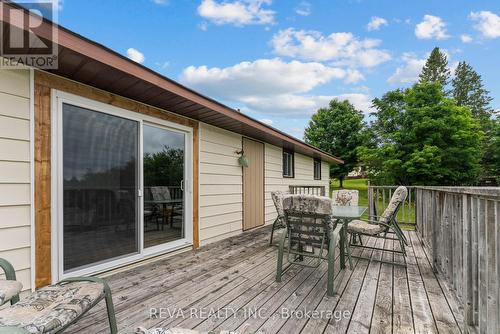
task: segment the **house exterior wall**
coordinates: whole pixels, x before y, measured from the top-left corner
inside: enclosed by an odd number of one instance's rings
[[[200,196],[200,240],[202,245],[232,236],[242,232],[243,207],[242,169],[238,164],[237,160],[238,156],[235,152],[242,149],[242,136],[216,127],[200,123]]]
[[[271,192],[279,190],[282,191],[288,191],[290,185],[303,185],[324,186],[328,195],[329,187],[329,164],[326,162],[322,162],[321,175],[321,180],[314,180],[314,171],[313,169],[314,159],[305,155],[294,153],[295,167],[295,173],[294,178],[283,178],[282,173],[282,166],[283,162],[282,153],[282,148],[268,144],[265,144],[265,224],[273,224],[277,214],[271,196]]]
[[[16,270],[17,279],[23,283],[23,290],[31,289],[31,206],[32,202],[31,189],[32,182],[31,175],[31,131],[32,121],[30,111],[30,70],[0,70],[0,257],[6,259],[11,262]]]
[[[200,123],[200,239],[202,245],[239,234],[243,228],[243,183],[242,170],[237,161],[238,156],[235,152],[242,149],[242,136],[238,134],[208,125]],[[329,188],[329,164],[322,161],[322,180],[314,180],[313,164],[314,158],[295,153],[295,178],[282,178],[282,148],[265,143],[264,171],[265,181],[265,224],[272,224],[276,216],[276,212],[271,197],[271,192],[275,190],[287,191],[290,185],[312,185],[325,186],[327,192]]]

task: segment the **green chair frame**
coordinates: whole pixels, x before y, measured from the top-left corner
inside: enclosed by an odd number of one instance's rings
[[[366,259],[379,262],[406,267],[407,265],[406,257],[407,255],[405,246],[409,246],[409,242],[403,232],[396,220],[396,218],[400,208],[404,201],[404,200],[397,204],[396,208],[387,223],[380,222],[380,216],[373,216],[374,219],[364,221],[372,224],[376,224],[384,227],[384,230],[375,235],[371,234],[355,232],[356,233],[350,233],[349,247],[355,247],[399,254],[403,255],[403,263],[393,261],[379,260],[375,260],[370,257],[352,256],[355,258]],[[393,240],[398,242],[401,250],[389,249],[368,246],[363,244],[361,240],[362,235],[389,240]],[[396,236],[394,237],[388,237],[388,234]],[[359,238],[359,245],[355,238]]]
[[[286,226],[284,231],[281,236],[278,252],[276,281],[281,283],[283,272],[283,261],[284,253],[287,252],[287,259],[289,263],[310,267],[318,267],[323,259],[328,261],[327,286],[327,293],[329,297],[335,295],[334,277],[335,249],[340,240],[341,236],[342,224],[337,224],[333,230],[330,226],[332,224],[330,215],[298,212],[286,210],[284,219]],[[303,230],[297,231],[297,227],[314,225],[318,228],[318,232],[306,231]],[[322,224],[304,222],[304,219],[313,220],[321,220]],[[304,257],[312,258],[316,260],[310,264],[304,262]],[[303,246],[311,246],[313,251],[305,251]],[[297,249],[293,249],[292,242],[298,242]],[[314,248],[318,248],[318,254],[314,252]],[[314,235],[317,239],[308,238]],[[344,253],[341,248],[341,257]],[[323,256],[326,249],[327,255]],[[296,232],[298,236],[293,236]]]
[[[5,274],[7,280],[11,280],[15,281],[16,277],[15,270],[11,263],[6,260],[2,258],[0,258],[0,268],[2,268]],[[19,301],[19,295],[15,295],[17,296],[13,296],[10,300],[11,305],[13,305]]]
[[[55,333],[62,333],[70,326],[75,323],[80,319],[91,309],[104,299],[106,304],[109,325],[111,334],[117,334],[118,332],[114,307],[113,303],[111,290],[106,281],[101,278],[95,277],[73,277],[64,279],[56,284],[67,284],[73,282],[92,282],[102,284],[104,288],[104,292],[103,296],[95,300],[91,306],[84,312],[72,321],[64,326]],[[0,258],[0,265],[4,270],[8,280],[16,280],[15,272],[13,267],[7,260]],[[22,329],[16,328],[3,327],[5,330],[0,329],[0,334],[5,333],[23,333]],[[19,301],[19,296],[16,296],[16,300],[11,299],[11,304],[13,305]],[[24,333],[28,333],[25,330]]]

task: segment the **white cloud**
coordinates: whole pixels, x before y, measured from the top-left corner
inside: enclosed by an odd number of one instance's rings
[[[143,53],[134,48],[128,48],[126,54],[127,52],[127,57],[132,60],[139,63],[143,63],[145,59],[145,57]]]
[[[352,103],[354,107],[362,111],[368,115],[371,111],[371,98],[368,94],[354,93],[349,94],[331,95],[308,95],[286,94],[281,94],[273,96],[255,96],[246,98],[242,101],[247,105],[250,110],[254,110],[259,112],[282,117],[296,118],[301,117],[309,117],[316,112],[319,108],[326,107],[332,99],[343,100],[347,100]]]
[[[169,0],[152,0],[155,4],[162,5],[167,5],[169,2]]]
[[[305,16],[309,16],[312,12],[312,7],[310,3],[306,1],[302,1],[296,8],[295,11],[298,15]]]
[[[356,70],[350,69],[348,69],[346,73],[346,77],[344,81],[350,84],[366,80],[362,73]]]
[[[376,39],[359,39],[352,34],[347,32],[333,33],[327,36],[323,36],[320,32],[312,31],[296,30],[292,28],[280,31],[274,35],[270,43],[275,54],[283,56],[296,57],[307,60],[318,61],[333,61],[335,65],[344,65],[352,67],[373,67],[378,65],[391,59],[389,52],[376,48],[380,45],[381,41]]]
[[[475,21],[478,23],[473,27],[477,30],[486,38],[496,38],[500,37],[500,16],[496,15],[496,14],[489,11],[481,11],[479,12],[471,12],[469,16],[471,20]]]
[[[320,63],[311,62],[307,63],[296,61],[286,62],[278,58],[273,59],[259,59],[252,62],[242,62],[232,66],[224,68],[201,66],[197,67],[193,66],[188,67],[181,73],[181,80],[190,86],[203,91],[210,95],[215,95],[232,99],[250,96],[272,95],[290,93],[305,93],[320,85],[324,84],[334,79],[345,79],[348,72],[340,68],[327,66]]]
[[[309,94],[314,88],[334,80],[356,81],[362,76],[358,71],[328,66],[315,62],[284,61],[278,58],[273,59],[259,59],[252,62],[242,62],[226,68],[209,68],[205,66],[190,66],[182,72],[180,79],[183,83],[208,95],[232,102],[243,103],[247,109],[267,114],[291,117],[308,117],[319,108],[328,104],[333,96],[317,96]],[[367,104],[359,97],[365,94],[346,94],[349,98],[365,108]]]
[[[388,25],[388,21],[385,19],[380,17],[374,16],[373,16],[367,26],[367,29],[368,31],[379,30],[381,26],[386,26]]]
[[[446,30],[446,23],[439,17],[431,15],[425,15],[422,22],[416,25],[415,30],[415,34],[417,38],[422,39],[439,39],[437,40],[445,39],[449,37]]]
[[[466,34],[462,34],[460,37],[461,41],[464,43],[471,43],[473,40],[471,36]]]
[[[402,59],[404,64],[396,69],[395,73],[391,75],[387,81],[391,84],[401,84],[413,83],[417,81],[422,69],[426,62],[426,58],[421,59],[417,58],[414,54],[410,53],[404,53]]]
[[[219,25],[226,24],[232,24],[236,26],[240,26],[252,24],[273,24],[275,12],[269,9],[262,8],[266,5],[271,5],[272,0],[243,0],[219,2],[214,0],[202,0],[201,4],[198,7],[198,14],[209,21]]]
[[[267,118],[265,119],[259,119],[259,121],[263,123],[271,126],[273,124],[273,120],[271,119],[267,119]]]
[[[202,22],[197,25],[197,26],[200,30],[205,31],[209,30],[208,29],[208,23],[205,21]]]

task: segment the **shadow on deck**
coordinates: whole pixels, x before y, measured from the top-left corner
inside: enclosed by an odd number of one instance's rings
[[[308,268],[294,265],[287,268],[280,284],[275,282],[277,248],[268,246],[269,227],[248,232],[210,245],[197,250],[181,254],[110,276],[108,280],[112,290],[120,333],[134,333],[137,327],[150,328],[160,327],[165,328],[178,327],[195,329],[201,332],[227,330],[243,333],[392,333],[431,333],[460,333],[460,313],[451,293],[445,289],[440,278],[433,273],[427,256],[415,232],[408,232],[412,245],[408,250],[408,268],[355,259],[353,270],[346,270],[345,275],[336,275],[335,286],[338,292],[333,298],[326,295],[326,263],[322,263],[318,268]],[[109,333],[104,305],[99,305],[76,324],[68,329],[68,333]],[[390,248],[394,247],[390,241],[365,238],[364,243]],[[373,251],[372,257],[392,259],[392,255]],[[365,250],[364,256],[371,254],[372,250]]]

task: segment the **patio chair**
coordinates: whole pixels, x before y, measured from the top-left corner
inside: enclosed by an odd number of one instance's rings
[[[381,216],[374,216],[374,219],[369,221],[361,220],[354,220],[349,223],[347,230],[352,236],[357,235],[363,235],[392,240],[396,240],[400,246],[400,250],[391,250],[373,247],[364,246],[356,243],[352,237],[349,246],[366,248],[402,254],[404,262],[403,264],[391,261],[379,261],[387,263],[406,266],[406,254],[405,245],[407,246],[408,242],[401,229],[397,223],[396,218],[399,209],[401,205],[406,199],[408,192],[407,188],[403,186],[399,186],[394,192],[390,201],[387,207],[384,211]],[[389,234],[395,236],[395,238],[386,236]]]
[[[334,206],[357,206],[358,204],[359,198],[359,194],[358,190],[351,190],[343,189],[341,190],[333,191],[332,196],[332,202]]]
[[[342,190],[332,191],[332,206],[358,206],[359,198],[359,190],[354,190],[340,189]],[[355,234],[354,233],[351,235],[354,242],[357,237],[359,241],[362,245],[361,235]]]
[[[280,282],[282,277],[284,252],[287,252],[287,261],[293,264],[297,264],[312,267],[319,267],[321,260],[328,260],[327,292],[329,296],[333,296],[335,292],[334,287],[334,274],[335,250],[340,240],[340,233],[342,228],[342,224],[334,224],[331,219],[332,207],[331,200],[327,197],[323,197],[311,195],[291,195],[285,197],[283,201],[285,230],[281,236],[278,253],[276,281]],[[312,258],[311,262],[304,261],[304,257]]]
[[[48,334],[62,333],[72,324],[77,321],[92,308],[104,299],[106,303],[111,334],[117,334],[117,328],[111,292],[110,288],[104,280],[94,277],[75,277],[63,280],[59,283],[41,288],[30,294],[22,300],[11,298],[12,305],[0,310],[0,333]],[[3,268],[7,268],[6,273],[8,280],[15,280],[15,273],[11,265],[5,259],[0,259]]]
[[[273,223],[272,228],[270,239],[270,245],[272,245],[274,230],[283,228],[286,226],[284,222],[283,200],[284,198],[288,193],[280,191],[274,191],[270,193],[277,213],[277,217]]]
[[[15,270],[11,264],[7,260],[0,258],[0,266],[3,270],[5,274],[5,279],[0,279],[0,306],[10,301],[12,305],[19,301],[19,294],[22,289],[22,284],[16,280]]]

